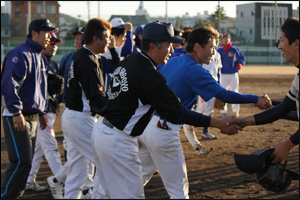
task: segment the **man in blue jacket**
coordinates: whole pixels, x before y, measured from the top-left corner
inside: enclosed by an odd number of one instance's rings
[[[1,105],[4,109],[2,114],[3,118],[3,125],[7,150],[10,162],[7,167],[3,180],[1,190],[1,199],[14,199],[19,197],[23,194],[31,165],[31,161],[33,156],[34,142],[30,140],[35,138],[37,126],[37,119],[39,114],[40,129],[44,130],[48,125],[48,119],[44,112],[47,98],[47,86],[48,64],[47,60],[41,52],[48,44],[50,40],[50,32],[57,32],[58,28],[53,27],[50,21],[45,18],[33,20],[29,26],[29,34],[27,35],[26,42],[16,47],[7,54],[4,60],[1,77]]]
[[[224,33],[223,35],[222,42],[223,42],[222,46],[218,47],[216,50],[220,53],[221,57],[222,65],[220,79],[220,85],[226,89],[230,88],[230,90],[237,92],[239,91],[239,79],[238,72],[242,67],[245,63],[245,61],[244,57],[242,53],[237,46],[231,43],[231,37],[229,33]],[[238,117],[239,115],[239,104],[232,104],[232,112],[233,110],[235,116]],[[227,104],[225,104],[224,109],[220,111],[220,116],[218,117],[226,117],[227,115]]]

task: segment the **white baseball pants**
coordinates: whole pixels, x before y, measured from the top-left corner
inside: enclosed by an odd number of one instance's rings
[[[138,154],[138,137],[133,137],[116,128],[110,128],[102,123],[103,119],[101,116],[93,128],[92,141],[95,158],[96,172],[103,190],[101,194],[96,195],[100,198],[123,199],[145,199],[144,191],[142,173],[142,166]]]
[[[183,151],[180,140],[180,131],[181,125],[177,125],[167,122],[167,126],[172,130],[165,130],[157,127],[158,117],[154,115],[144,131],[142,135],[139,136],[140,142],[140,147],[139,156],[142,163],[142,167],[143,179],[145,185],[151,178],[156,169],[158,170],[161,177],[164,185],[171,199],[188,199],[189,186],[187,174],[187,170],[184,156]]]
[[[220,77],[220,85],[226,89],[229,90],[229,87],[231,91],[239,92],[239,78],[238,73],[233,73],[235,74],[221,74]],[[239,104],[232,104],[232,111],[238,113],[239,111]],[[227,113],[227,104],[225,104],[224,109],[219,112],[221,113]]]
[[[210,116],[214,110],[214,107],[215,97],[206,102],[199,96],[197,103],[197,105],[195,111],[199,113],[202,113],[203,115]],[[198,143],[200,146],[200,142],[199,142],[195,133],[194,127],[190,125],[184,124],[183,127],[184,132],[187,139],[194,149],[198,146]]]
[[[62,118],[62,127],[64,136],[68,146],[67,155],[69,166],[67,172],[67,178],[65,182],[65,192],[64,199],[76,199],[81,197],[82,191],[84,188],[84,184],[89,177],[89,166],[88,168],[90,162],[94,163],[94,159],[93,152],[91,144],[91,136],[94,125],[98,118],[91,116],[91,112],[80,112],[72,110],[66,108],[63,113]],[[94,182],[95,188],[98,188],[98,183]]]
[[[54,175],[59,174],[62,176],[66,177],[66,174],[64,170],[61,171],[62,167],[60,153],[58,150],[58,146],[57,141],[55,137],[55,133],[53,127],[53,125],[55,121],[56,114],[54,113],[47,113],[48,121],[48,125],[46,129],[42,130],[40,128],[40,123],[38,119],[37,132],[35,150],[32,162],[32,166],[28,177],[27,182],[30,182],[35,181],[40,165],[44,158],[43,159],[44,154],[48,163],[51,170]]]

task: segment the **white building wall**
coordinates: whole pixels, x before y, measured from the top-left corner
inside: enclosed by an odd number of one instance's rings
[[[250,4],[237,5],[236,8],[237,13],[236,20],[236,33],[238,36],[246,38],[246,43],[252,43],[254,42],[255,34],[255,16],[254,12],[255,8],[255,4],[254,3],[250,3]]]

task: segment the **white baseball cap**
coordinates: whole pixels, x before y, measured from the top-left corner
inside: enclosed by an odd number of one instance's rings
[[[124,28],[124,23],[122,19],[120,18],[113,18],[110,22],[113,28],[115,27],[118,28]]]

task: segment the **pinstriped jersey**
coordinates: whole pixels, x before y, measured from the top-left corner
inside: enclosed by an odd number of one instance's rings
[[[298,120],[299,118],[299,69],[291,85],[291,87],[288,93],[287,94],[288,97],[292,100],[296,102],[297,110]]]
[[[107,95],[103,103],[102,109],[99,114],[104,117],[117,128],[132,136],[136,136],[141,135],[152,117],[155,109],[164,118],[171,116],[183,108],[175,94],[166,84],[166,79],[157,71],[155,62],[143,52],[142,52],[132,54],[119,63],[114,72],[109,86],[107,90]]]

